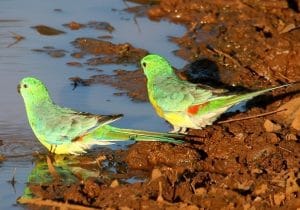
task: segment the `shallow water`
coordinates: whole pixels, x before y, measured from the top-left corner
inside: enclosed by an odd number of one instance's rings
[[[36,76],[45,82],[53,98],[56,103],[82,111],[105,114],[122,113],[126,116],[113,124],[117,126],[122,127],[160,131],[166,131],[170,129],[163,120],[157,117],[149,103],[134,103],[126,96],[113,96],[113,92],[120,92],[108,86],[98,85],[87,87],[79,87],[73,91],[68,78],[76,76],[86,78],[97,73],[93,71],[87,71],[88,66],[74,67],[66,65],[67,62],[76,61],[69,55],[76,51],[70,42],[79,37],[89,37],[94,38],[104,35],[113,35],[112,43],[130,43],[134,46],[164,55],[177,67],[183,67],[184,61],[175,57],[171,52],[178,47],[167,41],[167,36],[175,36],[183,34],[185,30],[182,26],[171,24],[167,22],[153,22],[144,17],[137,17],[134,21],[134,15],[123,11],[126,7],[136,5],[128,2],[104,0],[99,1],[93,0],[88,1],[82,0],[71,1],[7,0],[0,0],[0,95],[1,99],[0,114],[0,140],[4,141],[0,149],[0,153],[8,158],[0,164],[0,208],[7,209],[12,207],[23,208],[23,206],[15,205],[17,197],[22,195],[29,172],[33,169],[32,158],[32,152],[41,150],[41,146],[36,140],[28,124],[23,104],[22,98],[17,94],[16,87],[20,79],[26,76]],[[110,23],[116,30],[111,33],[105,31],[89,29],[82,29],[74,32],[61,25],[72,21],[86,23],[90,21],[105,21]],[[65,31],[67,33],[57,36],[43,36],[30,27],[42,24]],[[59,58],[53,58],[46,54],[32,51],[32,49],[40,49],[45,46],[50,46],[68,51],[65,57]],[[106,74],[117,68],[135,70],[137,66],[105,65],[100,67]],[[7,181],[11,179],[14,168],[16,168],[15,176],[17,180],[15,191]],[[26,38],[12,45],[15,41],[13,32]],[[54,10],[59,8],[61,11]]]

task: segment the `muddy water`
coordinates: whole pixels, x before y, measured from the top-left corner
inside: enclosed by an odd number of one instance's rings
[[[137,17],[133,14],[128,13],[123,10],[136,4],[120,1],[112,1],[108,0],[96,1],[74,1],[70,2],[66,1],[46,1],[30,0],[26,1],[16,0],[1,0],[0,5],[0,95],[1,99],[0,112],[0,139],[4,143],[0,147],[0,153],[8,158],[0,164],[0,208],[7,209],[12,207],[17,208],[24,208],[16,204],[16,198],[22,194],[27,180],[27,176],[33,167],[31,153],[43,150],[32,133],[28,125],[21,97],[17,94],[16,87],[20,79],[26,76],[36,76],[45,82],[54,100],[59,104],[83,111],[107,114],[122,113],[126,116],[114,125],[116,126],[159,131],[165,131],[169,129],[167,124],[156,116],[148,103],[135,103],[125,96],[114,97],[113,93],[120,92],[110,87],[98,85],[87,87],[79,87],[73,91],[68,77],[80,76],[85,79],[96,73],[92,71],[87,71],[88,66],[74,67],[65,64],[75,60],[70,54],[76,51],[70,42],[79,37],[89,37],[94,38],[109,35],[113,37],[110,41],[114,43],[130,43],[134,46],[165,55],[175,66],[180,67],[184,65],[184,61],[176,58],[169,52],[176,50],[176,46],[167,41],[167,36],[175,36],[183,34],[185,29],[181,26],[164,22],[153,22],[143,17]],[[73,31],[61,25],[72,21],[86,23],[90,21],[107,21],[116,29],[111,33],[103,30],[85,29]],[[50,26],[67,32],[57,36],[43,36],[31,27],[40,24]],[[65,56],[60,58],[53,58],[46,54],[34,51],[31,49],[40,49],[46,46],[49,46],[67,51]],[[120,68],[134,71],[137,67],[133,65],[105,65],[100,67],[104,73],[109,74],[115,69]],[[6,181],[11,179],[16,167],[15,176],[17,181],[14,187]],[[16,43],[14,38],[16,34],[26,38]]]

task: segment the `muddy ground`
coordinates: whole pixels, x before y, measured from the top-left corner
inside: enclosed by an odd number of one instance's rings
[[[20,202],[27,203],[33,208],[39,208],[39,205],[68,207],[76,209],[80,206],[87,208],[118,209],[243,209],[300,209],[300,111],[299,84],[255,99],[247,105],[248,110],[243,113],[225,114],[217,123],[202,130],[190,130],[185,144],[177,145],[158,143],[137,143],[131,146],[128,151],[119,151],[112,153],[103,152],[97,153],[99,170],[104,167],[103,161],[115,165],[117,171],[104,179],[103,175],[86,178],[74,174],[79,181],[70,183],[63,181],[55,161],[48,161],[47,166],[50,170],[53,181],[49,183],[29,183],[28,187],[35,198],[23,197]],[[300,80],[300,0],[279,0],[275,1],[245,0],[216,1],[202,0],[162,0],[160,1],[141,1],[141,6],[127,9],[139,16],[144,15],[155,21],[166,20],[184,25],[187,31],[183,37],[170,37],[170,41],[178,43],[178,49],[174,53],[192,63],[177,72],[180,76],[193,82],[200,82],[215,86],[222,86],[234,89],[256,89]],[[147,54],[147,49],[137,49],[129,43],[119,44],[111,43],[107,37],[96,39],[82,37],[74,40],[74,62],[83,62],[77,58],[86,58],[85,63],[93,69],[104,63],[138,63],[140,58]],[[147,101],[146,80],[138,66],[136,71],[115,70],[115,75],[105,75],[100,73],[90,78],[70,77],[75,86],[102,83],[113,85],[134,100]],[[247,120],[219,123],[224,120],[241,118],[249,116],[256,116]],[[81,24],[72,22],[68,26],[73,30],[80,30]],[[281,109],[281,112],[259,117],[257,115]],[[132,176],[139,177],[141,181],[131,182],[125,180]],[[96,158],[80,157],[92,162]],[[94,55],[93,59],[87,58],[90,54]]]

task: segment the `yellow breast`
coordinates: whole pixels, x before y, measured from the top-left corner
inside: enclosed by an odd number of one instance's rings
[[[156,102],[151,94],[149,94],[149,99],[155,110],[160,117],[164,118],[164,113],[162,109],[158,106],[157,102]]]
[[[164,117],[167,121],[173,125],[180,127],[194,128],[198,128],[197,127],[188,115],[187,115],[183,112],[167,112],[169,113],[165,113]]]
[[[190,117],[183,112],[166,112],[163,110],[161,108],[154,99],[151,93],[147,92],[149,93],[149,99],[154,108],[159,116],[163,118],[173,125],[181,127],[186,127],[195,128],[196,126],[192,120],[191,121]]]

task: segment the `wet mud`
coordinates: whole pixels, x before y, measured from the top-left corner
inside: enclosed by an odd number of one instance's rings
[[[147,54],[147,51],[142,49],[136,48],[129,44],[130,43],[115,44],[109,41],[95,39],[89,38],[78,38],[72,42],[75,47],[79,49],[81,54],[90,54],[95,56],[88,59],[86,63],[88,65],[94,66],[104,64],[130,64],[139,62],[139,60]]]
[[[143,74],[144,73],[140,70],[129,71],[123,70],[115,70],[114,75],[110,75],[102,74],[92,76],[88,79],[84,79],[79,77],[73,77],[69,78],[74,84],[79,85],[87,86],[100,83],[114,86],[115,87],[120,90],[121,93],[126,93],[132,100],[139,101],[147,101],[148,99],[146,84],[146,79]]]
[[[67,27],[72,30],[78,30],[84,28],[89,28],[97,30],[104,30],[110,32],[110,33],[114,31],[116,29],[113,26],[106,22],[103,22],[91,21],[85,24],[80,23],[73,21],[65,24],[62,25],[66,27]]]
[[[140,142],[130,146],[128,150],[109,152],[89,157],[79,157],[95,163],[90,168],[98,167],[97,175],[85,177],[71,170],[70,175],[75,179],[68,183],[60,172],[62,168],[55,159],[43,166],[51,172],[48,176],[51,180],[42,184],[29,181],[30,196],[24,196],[19,199],[20,203],[28,204],[32,209],[41,206],[53,207],[117,209],[285,209],[296,209],[300,207],[300,125],[299,84],[287,88],[277,90],[265,96],[258,97],[247,104],[247,111],[225,114],[213,125],[200,130],[189,130],[185,144],[179,145]],[[184,25],[188,31],[181,37],[170,37],[170,41],[179,45],[175,54],[191,63],[178,71],[179,76],[192,82],[238,90],[256,89],[300,80],[300,1],[272,1],[232,0],[228,1],[162,0],[141,2],[143,9],[149,18],[156,21],[166,20]],[[84,58],[84,67],[98,66],[104,64],[138,64],[141,57],[148,53],[146,49],[138,49],[127,43],[117,44],[102,39],[78,38],[73,42],[74,48],[73,59]],[[89,78],[73,77],[69,79],[77,86],[82,85],[88,86],[102,83],[114,86],[134,100],[147,101],[146,80],[138,66],[131,71],[116,69],[113,75],[99,73]],[[117,169],[103,177],[103,161]],[[65,26],[77,31],[82,27],[96,27],[73,22]],[[227,122],[225,120],[251,117],[250,119]],[[101,30],[112,30],[109,25],[100,25]],[[138,176],[140,181],[129,182],[128,179]],[[280,112],[262,116],[262,114],[275,110]],[[43,49],[47,54],[55,49]],[[79,62],[71,65],[82,66]]]
[[[36,31],[42,35],[49,36],[53,36],[63,34],[66,32],[56,29],[55,28],[44,25],[38,25],[36,26],[31,27],[36,30]]]

